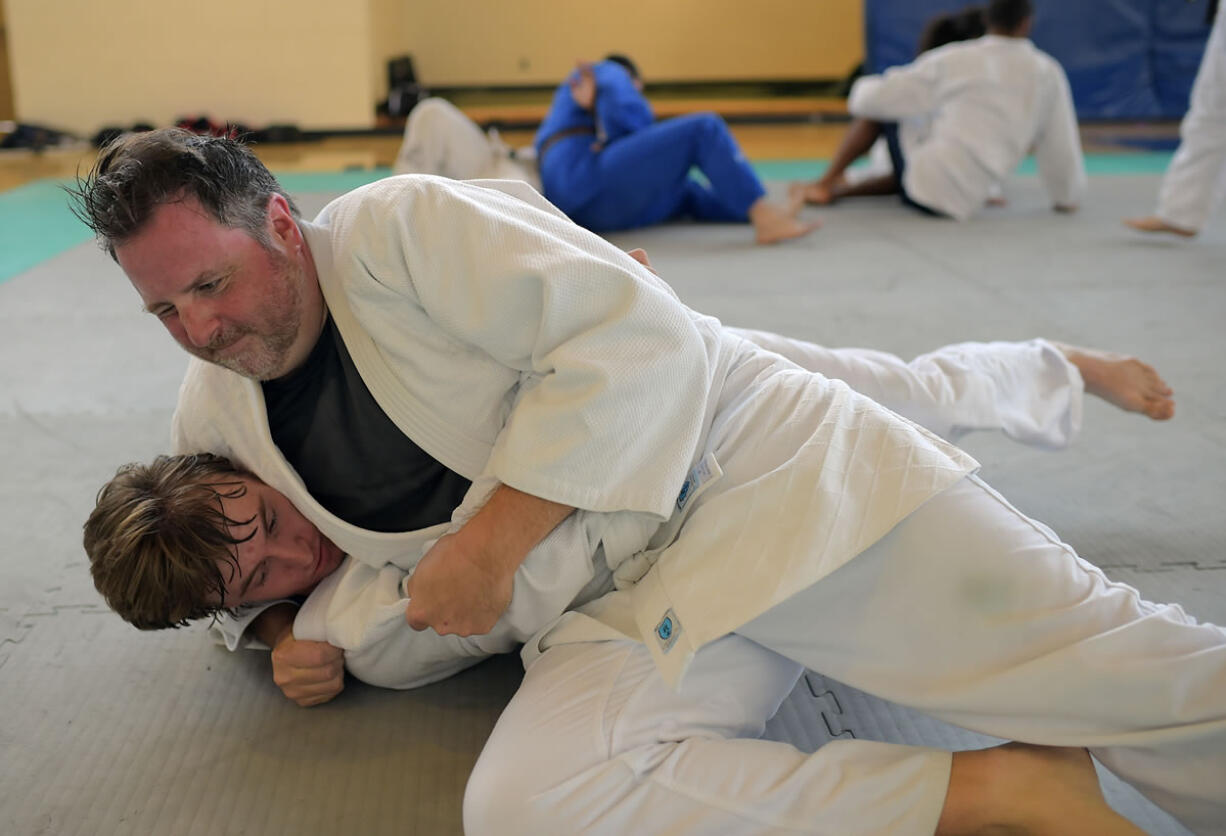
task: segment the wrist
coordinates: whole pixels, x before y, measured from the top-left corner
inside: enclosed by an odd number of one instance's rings
[[[269,608],[259,615],[252,623],[250,629],[254,636],[270,648],[274,648],[287,637],[292,635],[293,624],[298,609],[295,605],[288,603],[281,603]]]

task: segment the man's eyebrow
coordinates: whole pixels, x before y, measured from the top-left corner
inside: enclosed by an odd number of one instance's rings
[[[203,284],[227,277],[234,272],[233,268],[227,267],[218,269],[206,269],[199,274],[183,289],[184,293],[191,292]],[[153,314],[157,309],[170,304],[164,300],[150,303],[144,306],[145,312]]]
[[[259,508],[258,513],[255,519],[256,529],[252,536],[265,527],[266,509],[264,497],[262,495],[259,499]],[[246,596],[250,585],[258,573],[258,571],[263,562],[261,561],[244,580],[240,588],[239,595],[241,598]]]

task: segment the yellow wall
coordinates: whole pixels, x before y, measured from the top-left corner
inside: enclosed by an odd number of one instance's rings
[[[5,24],[4,5],[4,0],[0,0],[0,120],[9,120],[15,118],[15,111],[9,74],[9,61],[7,43],[7,28]]]
[[[631,55],[648,78],[665,81],[842,78],[858,63],[863,52],[862,0],[580,0],[394,0],[387,4],[397,18],[387,22],[400,30],[399,41],[414,57],[419,76],[426,85],[553,84],[570,70],[577,58],[592,59],[616,50]]]
[[[391,56],[411,52],[422,84],[433,86],[553,84],[580,58],[597,58],[612,50],[632,54],[650,80],[672,81],[835,78],[845,75],[858,61],[863,47],[861,0],[621,0],[617,2],[575,2],[571,0],[0,0],[5,3],[13,91],[19,119],[87,134],[106,124],[169,123],[177,116],[198,114],[256,125],[290,121],[307,130],[372,127],[375,101],[386,93],[385,62]]]
[[[287,121],[306,129],[370,126],[373,121],[374,79],[370,71],[371,29],[370,4],[365,0],[80,0],[5,0],[13,86],[20,119],[89,134],[102,125],[146,120],[163,126],[183,114],[207,114],[216,119],[260,124]]]

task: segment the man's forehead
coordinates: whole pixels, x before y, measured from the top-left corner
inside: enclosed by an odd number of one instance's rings
[[[221,276],[234,269],[240,243],[233,239],[246,233],[220,225],[196,205],[176,204],[162,205],[142,230],[115,247],[116,260],[130,278],[146,304],[162,301],[162,296],[189,290],[196,284]]]

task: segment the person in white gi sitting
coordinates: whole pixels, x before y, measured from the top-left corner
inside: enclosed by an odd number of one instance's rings
[[[973,474],[979,465],[965,452],[850,389],[727,331],[717,320],[686,307],[663,281],[612,244],[577,226],[523,183],[389,177],[338,198],[309,222],[250,151],[230,141],[156,130],[109,145],[77,192],[80,211],[173,339],[194,355],[180,393],[173,438],[177,452],[222,452],[286,495],[329,540],[357,559],[382,567],[405,528],[371,529],[346,519],[348,504],[384,487],[362,481],[397,440],[413,442],[433,487],[413,494],[433,507],[483,474],[500,483],[475,515],[424,553],[408,581],[407,623],[442,634],[487,634],[510,604],[517,570],[531,550],[576,509],[605,516],[598,549],[617,589],[569,613],[525,644],[532,666],[479,761],[465,799],[469,834],[712,832],[953,832],[986,824],[980,813],[1020,826],[1044,802],[1027,793],[982,794],[984,756],[851,741],[824,747],[799,765],[791,747],[761,745],[749,770],[742,740],[684,725],[661,694],[687,693],[688,672],[705,683],[714,722],[737,725],[771,701],[751,692],[763,681],[717,661],[729,646],[759,667],[808,668],[970,728],[1029,744],[1082,747],[1196,832],[1220,832],[1226,815],[1226,632],[1111,582],[1042,525],[1025,517]],[[331,392],[296,398],[295,393],[342,380],[368,398],[346,422],[330,421]],[[1031,750],[995,750],[988,761],[1020,764]],[[322,479],[312,458],[329,458],[339,469]],[[328,419],[295,433],[317,405]],[[280,444],[284,429],[307,443]],[[382,419],[376,436],[357,430]]]
[[[977,213],[1029,152],[1035,155],[1041,179],[1056,211],[1075,211],[1084,195],[1087,185],[1076,117],[1067,78],[1059,64],[1028,40],[1032,17],[1030,0],[991,0],[984,14],[989,33],[980,38],[948,44],[920,55],[913,63],[857,79],[847,103],[854,120],[821,179],[793,186],[792,193],[820,206],[854,195],[898,193],[904,203],[923,212],[963,220]],[[893,179],[850,183],[845,170],[871,147],[879,136],[886,137],[892,162]]]

